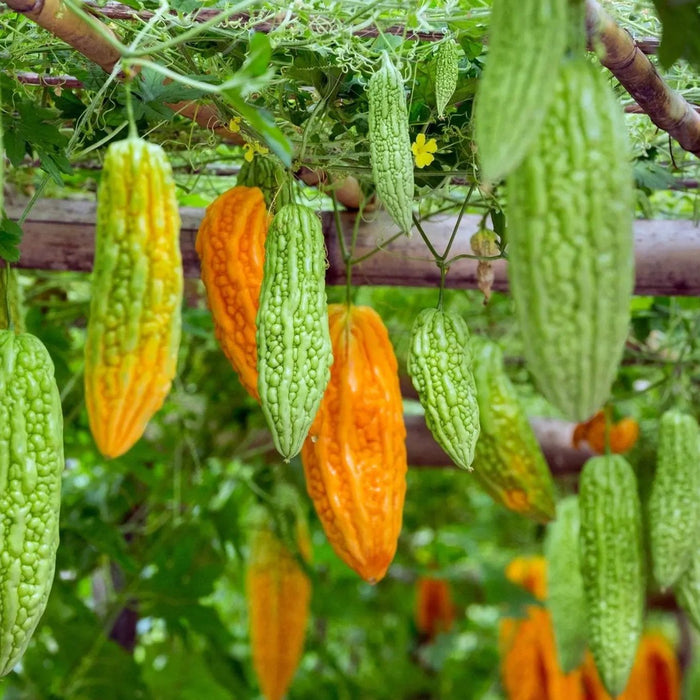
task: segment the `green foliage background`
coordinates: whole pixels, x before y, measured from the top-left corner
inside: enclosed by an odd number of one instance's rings
[[[305,652],[289,698],[356,699],[501,698],[497,636],[500,617],[522,614],[531,597],[505,580],[504,567],[514,556],[540,553],[543,529],[490,502],[467,473],[448,469],[410,469],[403,529],[396,559],[385,581],[372,588],[334,557],[306,497],[299,459],[286,466],[274,458],[259,408],[244,392],[216,343],[200,283],[188,282],[178,374],[170,396],[140,442],[124,457],[106,462],[96,450],[89,432],[82,388],[83,347],[90,290],[88,274],[24,272],[19,275],[25,327],[44,341],[54,360],[64,406],[66,459],[57,573],[47,611],[19,668],[0,683],[2,698],[31,700],[260,698],[250,659],[244,584],[252,506],[261,504],[276,514],[283,509],[269,494],[278,480],[292,484],[303,497],[314,544],[312,617]],[[174,114],[162,103],[210,95],[226,118],[243,117],[245,137],[301,164],[339,176],[353,172],[369,195],[365,82],[381,47],[394,50],[410,73],[412,138],[422,131],[439,142],[435,162],[416,173],[422,213],[456,210],[476,175],[470,136],[471,107],[483,61],[489,3],[296,3],[294,16],[268,38],[255,28],[286,14],[286,3],[257,3],[249,25],[208,26],[196,35],[158,50],[193,27],[190,12],[201,6],[224,9],[227,3],[170,0],[174,13],[150,25],[140,49],[155,56],[132,88],[140,132],[167,148],[176,171],[181,204],[203,207],[232,183],[244,153]],[[126,134],[124,87],[25,19],[0,8],[0,79],[9,204],[37,196],[94,197],[104,145]],[[657,419],[665,407],[682,404],[697,414],[699,300],[635,297],[631,337],[614,391],[613,411],[640,421],[642,437],[632,456],[644,490],[652,473]],[[699,218],[697,189],[679,184],[700,177],[698,165],[641,116],[631,115],[640,217]],[[663,36],[661,55],[667,80],[692,100],[700,95],[696,46],[685,31],[698,18],[691,5],[655,2],[662,25],[649,2],[606,3],[624,25],[640,36]],[[448,290],[445,303],[465,316],[473,333],[489,335],[504,347],[509,372],[530,415],[557,415],[536,392],[524,364],[509,297],[497,293],[486,307],[477,291]],[[430,63],[434,45],[381,32],[397,24],[424,31],[452,31],[462,48],[459,87],[445,121],[435,120]],[[362,288],[353,289],[354,301],[372,305],[386,321],[404,374],[409,327],[417,310],[436,303],[436,289]],[[450,580],[458,611],[454,630],[420,646],[413,616],[415,580],[429,571]],[[23,71],[76,76],[84,89],[27,86],[15,78]],[[501,193],[475,191],[468,210],[500,222]],[[22,226],[5,218],[0,225],[0,257],[16,261]],[[656,611],[649,618],[676,639],[681,635],[674,614]],[[699,697],[700,665],[693,663],[686,677],[687,698]],[[143,24],[115,20],[118,35],[131,42]],[[316,208],[329,208],[330,200],[316,190],[298,189]],[[166,66],[181,78],[164,87],[156,66]],[[361,38],[351,32],[364,26],[379,27],[379,37]],[[129,0],[130,7],[157,10],[157,2]],[[559,480],[562,494],[574,488],[574,478]],[[344,289],[329,289],[330,300],[343,299]],[[137,622],[133,651],[127,632]],[[311,24],[323,20],[326,32],[311,30]]]

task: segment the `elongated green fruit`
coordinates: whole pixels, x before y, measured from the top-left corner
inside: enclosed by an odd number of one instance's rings
[[[656,472],[653,479],[648,506],[648,516],[653,573],[655,579],[662,589],[672,586],[689,565],[691,557],[698,544],[697,535],[700,524],[700,451],[698,447],[698,425],[694,417],[671,409],[662,415],[660,422]]]
[[[679,578],[673,588],[676,598],[680,606],[687,615],[696,630],[700,631],[700,549],[696,541],[692,554],[689,565]]]
[[[332,354],[327,312],[325,285],[326,255],[320,220],[311,209],[302,205],[288,204],[280,208],[269,228],[265,244],[264,271],[257,316],[258,384],[261,406],[278,451],[288,461],[298,453],[313,421],[330,376]]]
[[[570,420],[581,422],[597,411],[609,396],[628,332],[630,302],[634,277],[633,224],[634,202],[633,180],[623,113],[600,70],[583,59],[574,59],[563,65],[554,91],[555,97],[540,135],[522,163],[507,180],[509,280],[522,333],[527,364],[544,396]]]
[[[457,465],[470,470],[479,433],[479,408],[476,395],[476,388],[472,371],[472,352],[469,342],[469,332],[466,323],[460,316],[435,309],[423,309],[413,324],[407,368],[424,409],[426,423],[436,441]]]
[[[438,117],[442,119],[446,107],[453,95],[457,85],[458,75],[458,64],[459,50],[458,46],[454,40],[450,39],[441,43],[437,51],[435,59],[435,95]]]
[[[587,619],[579,554],[579,514],[578,497],[570,496],[557,503],[556,519],[547,526],[545,542],[545,554],[547,561],[547,606],[551,615],[559,665],[565,673],[569,673],[581,664],[587,644],[586,626]]]
[[[369,142],[371,167],[376,190],[387,211],[403,233],[409,234],[412,227],[412,206],[414,191],[413,163],[404,82],[399,70],[394,66],[388,54],[384,52],[382,56],[382,65],[371,77],[368,86],[369,114]]]
[[[63,446],[63,423],[60,398],[54,375],[54,367],[48,352],[40,340],[32,335],[3,330],[0,334],[0,530],[2,534],[0,556],[0,676],[9,673],[22,656],[44,611],[53,580],[59,536],[59,515],[62,471],[64,467]]]
[[[556,81],[566,46],[568,26],[567,0],[494,0],[489,27],[489,49],[483,74],[479,84],[475,107],[475,136],[483,179],[494,183],[506,176],[520,163],[543,129],[544,119],[550,105],[555,98],[552,88]]]
[[[488,494],[511,510],[540,522],[546,523],[553,518],[555,512],[553,479],[528,419],[521,406],[515,389],[505,373],[501,350],[492,342],[473,337],[472,343],[474,350],[474,370],[479,408],[480,434],[476,446],[473,473]]]
[[[588,641],[601,679],[608,693],[615,698],[624,690],[633,664],[642,629],[645,588],[643,558],[641,511],[635,475],[629,463],[621,455],[607,455],[590,459],[585,465],[580,477],[579,488],[581,567],[588,618]]]

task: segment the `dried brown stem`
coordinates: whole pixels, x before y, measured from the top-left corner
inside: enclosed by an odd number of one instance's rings
[[[667,132],[688,152],[700,157],[700,115],[680,94],[665,83],[654,66],[638,47],[630,35],[618,25],[601,7],[596,0],[587,0],[587,25],[590,43],[595,50],[602,49],[600,59],[601,63],[608,68],[647,114],[655,125]]]

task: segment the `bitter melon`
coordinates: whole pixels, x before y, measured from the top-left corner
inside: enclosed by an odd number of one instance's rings
[[[490,18],[488,52],[475,103],[475,137],[483,179],[494,183],[509,174],[522,160],[540,134],[548,131],[543,125],[550,104],[557,99],[552,87],[556,81],[566,46],[568,26],[567,0],[494,0]],[[578,148],[573,144],[567,144],[571,149]]]
[[[458,75],[458,65],[459,49],[457,43],[452,39],[448,39],[439,45],[435,58],[435,93],[436,105],[439,118],[443,118],[445,109],[453,95],[457,85]]]
[[[569,419],[578,423],[592,415],[607,400],[627,338],[634,273],[633,225],[634,205],[633,176],[622,109],[599,69],[581,57],[565,62],[554,90],[555,96],[540,134],[524,161],[507,179],[509,281],[523,338],[525,358],[542,394]]]
[[[289,204],[282,207],[274,217],[266,238],[264,268],[257,315],[258,389],[261,406],[278,451],[287,462],[298,453],[314,419],[330,376],[332,353],[328,322],[325,286],[326,254],[320,220],[312,210],[304,205]]]
[[[311,582],[293,553],[276,533],[269,518],[266,523],[262,517],[258,517],[251,540],[250,558],[246,571],[246,591],[250,626],[251,648],[254,668],[261,688],[267,700],[282,700],[292,680],[302,655],[306,628],[308,622],[311,593]],[[305,523],[298,521],[296,535],[299,554],[308,561],[310,553],[310,542]]]
[[[465,469],[471,469],[476,442],[479,435],[479,408],[472,368],[473,359],[467,324],[459,315],[436,309],[423,309],[415,319],[411,333],[411,342],[407,363],[407,369],[425,412],[426,423],[436,441],[457,465]]]
[[[471,338],[474,349],[474,370],[479,408],[480,434],[476,444],[473,474],[486,491],[497,501],[514,511],[543,523],[553,519],[555,512],[553,479],[533,431],[521,406],[516,391],[504,371],[501,351],[495,344],[480,338]]]
[[[382,56],[382,66],[371,76],[368,86],[369,116],[369,129],[368,133],[372,173],[377,193],[387,211],[403,233],[409,234],[412,227],[412,206],[414,190],[413,158],[411,148],[404,82],[400,72],[393,64],[388,54],[384,52]]]
[[[587,620],[582,578],[580,570],[579,545],[579,516],[578,497],[568,496],[557,504],[555,520],[548,525],[545,541],[545,554],[547,561],[547,606],[551,615],[557,653],[559,664],[565,673],[569,673],[582,663],[587,644],[586,628]]]
[[[198,230],[195,247],[201,262],[201,273],[214,323],[217,340],[246,390],[253,398],[258,398],[257,373],[256,318],[263,275],[265,241],[270,218],[266,209],[262,191],[258,188],[237,185],[217,197],[208,207]]]
[[[697,497],[700,492],[700,452],[698,444],[698,425],[694,417],[676,410],[669,410],[662,415],[660,421],[656,471],[654,475],[648,505],[648,518],[653,576],[663,590],[672,586],[690,564],[691,555],[697,547],[697,533],[700,526],[700,504]]]
[[[52,585],[59,537],[59,515],[62,471],[64,467],[63,446],[63,422],[59,392],[54,377],[54,367],[48,352],[39,339],[29,334],[18,334],[3,329],[0,333],[0,534],[0,676],[9,673],[22,656],[44,611]]]
[[[107,457],[116,457],[127,451],[141,437],[150,418],[161,406],[168,393],[175,373],[180,339],[183,278],[179,239],[180,219],[171,167],[163,148],[137,138],[131,138],[110,144],[105,157],[98,195],[95,254],[90,311],[85,350],[85,394],[91,431],[99,449]]]
[[[588,620],[588,642],[603,684],[610,695],[616,697],[624,690],[633,665],[642,630],[645,593],[641,514],[635,474],[630,464],[621,455],[607,455],[589,459],[584,466],[579,483],[580,538],[580,562]]]
[[[405,440],[406,435],[397,361],[386,328],[378,314],[371,307],[331,304],[328,313],[334,359],[330,381],[313,424],[304,443],[301,456],[308,491],[328,539],[337,555],[368,582],[375,583],[384,576],[394,556],[401,527],[406,485],[407,459]]]

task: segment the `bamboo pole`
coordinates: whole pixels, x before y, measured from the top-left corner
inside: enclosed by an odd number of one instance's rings
[[[637,46],[630,34],[617,25],[611,17],[604,11],[596,0],[587,0],[587,25],[590,44],[594,50],[600,45],[603,49],[599,57],[602,64],[612,72],[654,124],[677,140],[683,149],[700,157],[700,114],[676,91],[666,84],[646,55]]]
[[[87,200],[38,200],[24,223],[19,267],[33,269],[88,271],[92,268],[94,246],[95,202]],[[687,220],[636,220],[635,225],[636,295],[700,296],[700,227]],[[379,211],[366,216],[359,228],[356,246],[356,257],[364,256],[380,246],[380,251],[353,267],[353,283],[357,285],[387,285],[417,287],[438,287],[440,278],[439,271],[420,237],[399,237],[390,243],[385,242],[399,232],[386,213]],[[181,246],[185,276],[199,277],[199,263],[194,247],[197,230],[204,213],[202,208],[182,207]],[[327,284],[345,284],[346,272],[339,246],[332,212],[322,212],[321,217],[329,261]],[[477,260],[461,258],[450,267],[445,283],[451,288],[477,288]],[[451,215],[432,218],[423,222],[427,235],[438,249],[445,248],[457,219]],[[452,249],[453,255],[471,254],[469,239],[478,229],[482,217],[467,214],[462,220]],[[495,277],[493,289],[503,291],[508,288],[506,260],[496,260],[493,264]],[[341,221],[345,235],[350,236],[355,217],[352,212],[342,212]],[[17,220],[24,209],[24,202],[7,202],[7,214]]]

